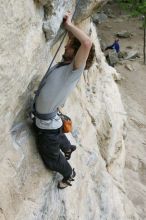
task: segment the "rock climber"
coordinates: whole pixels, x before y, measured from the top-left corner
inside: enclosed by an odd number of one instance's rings
[[[71,22],[72,15],[69,11],[64,15],[63,22],[63,26],[69,34],[69,39],[65,47],[65,51],[62,57],[63,61],[59,63],[50,69],[51,72],[45,80],[45,83],[42,87],[36,99],[35,104],[35,111],[36,111],[34,123],[37,140],[37,144],[38,150],[45,165],[48,169],[59,172],[64,178],[58,183],[58,189],[63,189],[71,185],[71,181],[73,181],[76,174],[75,171],[68,162],[71,156],[72,152],[76,150],[76,146],[71,144],[64,133],[62,133],[62,121],[58,113],[58,109],[64,104],[66,99],[75,87],[79,80],[84,69],[88,69],[92,64],[93,59],[95,51],[94,46],[89,36]]]

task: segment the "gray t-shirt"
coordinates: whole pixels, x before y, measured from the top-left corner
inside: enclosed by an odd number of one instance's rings
[[[44,86],[41,90],[39,96],[37,97],[36,104],[36,108],[37,112],[44,114],[50,113],[55,111],[61,106],[65,104],[66,99],[75,87],[77,84],[79,80],[84,69],[85,65],[82,65],[79,69],[73,70],[73,61],[71,64],[59,67],[52,71],[52,72],[48,77]],[[59,125],[55,124],[55,128],[51,126],[47,126],[47,122],[46,120],[45,123],[46,127],[40,125],[42,124],[42,120],[37,120],[36,123],[37,126],[43,129],[55,129],[60,127],[60,123],[58,119],[58,124]],[[49,123],[51,121],[49,120],[48,120]],[[53,124],[53,119],[52,122]]]

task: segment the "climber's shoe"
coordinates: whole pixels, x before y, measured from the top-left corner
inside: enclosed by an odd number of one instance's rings
[[[72,152],[76,150],[76,146],[75,145],[71,145],[70,150],[64,153],[65,155],[66,160],[69,160],[71,157]]]
[[[70,175],[69,179],[65,180],[67,179],[63,178],[64,179],[59,182],[57,187],[60,189],[63,189],[69,186],[72,186],[71,181],[74,181],[74,176],[75,178],[76,174],[74,170],[73,168],[71,176]]]

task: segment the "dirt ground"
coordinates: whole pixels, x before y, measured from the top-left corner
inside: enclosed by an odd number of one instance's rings
[[[126,13],[122,12],[119,9],[116,4],[112,4],[114,5],[109,5],[115,18],[110,18],[105,22],[98,25],[99,36],[105,41],[106,45],[110,45],[114,42],[115,36],[114,34],[121,31],[128,31],[133,34],[131,38],[120,38],[120,43],[121,51],[128,51],[135,50],[139,52],[140,56],[140,58],[138,58],[133,61],[129,61],[123,60],[123,64],[121,65],[117,64],[115,67],[116,69],[121,75],[124,80],[121,83],[121,87],[125,88],[127,93],[133,97],[139,104],[143,106],[144,109],[146,109],[146,88],[145,90],[146,82],[146,65],[143,64],[143,30],[141,29],[142,23],[142,21],[138,18],[129,18],[129,17]],[[131,71],[127,70],[124,66],[129,63],[133,70]],[[128,49],[129,45],[132,49]]]
[[[116,65],[115,68],[120,74],[123,79],[117,84],[119,88],[124,106],[127,113],[127,136],[125,141],[126,155],[125,169],[124,174],[126,185],[127,194],[129,198],[132,202],[138,215],[140,220],[146,220],[146,162],[145,158],[146,154],[146,65],[143,64],[143,31],[140,27],[142,26],[140,18],[131,18],[124,12],[115,4],[109,4],[105,7],[110,9],[115,17],[110,18],[102,23],[97,25],[98,33],[100,37],[107,45],[111,45],[115,38],[114,33],[122,31],[128,31],[133,34],[131,38],[120,38],[120,43],[121,51],[127,51],[134,50],[139,51],[140,57],[132,61],[128,60],[124,60],[119,64]],[[125,67],[126,63],[130,65],[132,69],[131,71]],[[127,46],[131,46],[132,49],[128,49]]]

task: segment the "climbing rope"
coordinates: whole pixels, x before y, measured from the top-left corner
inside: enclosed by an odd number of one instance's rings
[[[47,71],[47,73],[50,69],[58,53],[60,49],[67,34],[67,31],[65,31],[65,32],[59,46],[51,62]],[[78,7],[79,1],[79,0],[78,1],[76,5],[75,10],[72,17],[71,21],[72,21],[75,15],[77,7]]]

